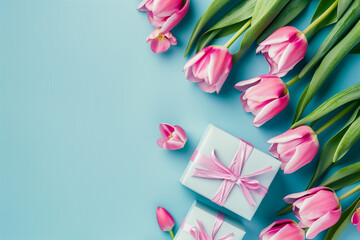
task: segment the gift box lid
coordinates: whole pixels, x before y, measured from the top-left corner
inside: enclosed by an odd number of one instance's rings
[[[241,139],[235,137],[219,128],[218,128],[211,124],[209,124],[193,155],[193,156],[180,180],[182,184],[203,196],[212,200],[224,180],[220,179],[211,179],[195,177],[193,175],[196,170],[194,169],[205,169],[196,163],[198,154],[209,156],[213,150],[215,150],[216,156],[224,165],[229,166],[238,150]],[[258,180],[266,189],[270,186],[280,167],[281,162],[269,155],[255,148],[253,148],[250,155],[246,161],[240,175],[247,175],[271,166],[272,171],[252,178]],[[252,207],[246,198],[241,188],[236,184],[231,190],[231,191],[223,206],[233,212],[249,220],[251,220],[261,202],[263,197],[252,193],[251,195],[257,206]]]

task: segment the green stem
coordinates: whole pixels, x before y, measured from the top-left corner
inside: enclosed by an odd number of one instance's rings
[[[337,0],[322,14],[313,22],[302,32],[306,35],[314,28],[319,24],[337,7],[339,0]]]
[[[359,104],[356,102],[353,103],[349,105],[349,106],[345,108],[331,119],[317,130],[316,133],[318,135],[329,127],[338,120],[345,115],[355,107]]]
[[[172,239],[174,239],[175,236],[174,235],[173,231],[171,230],[170,229],[169,233]]]
[[[228,48],[236,41],[239,36],[241,36],[241,35],[251,24],[251,19],[249,20],[235,33],[232,37],[224,46]]]
[[[287,87],[289,87],[296,83],[297,82],[301,79],[298,74],[296,77],[286,83]]]
[[[360,185],[357,186],[346,193],[339,197],[340,202],[341,201],[347,198],[360,190]]]

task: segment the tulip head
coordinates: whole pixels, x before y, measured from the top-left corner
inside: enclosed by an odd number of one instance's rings
[[[187,136],[185,132],[180,126],[176,125],[172,126],[168,124],[164,123],[163,123],[159,125],[159,129],[162,136],[162,138],[158,139],[157,142],[158,146],[164,149],[169,150],[175,150],[183,148],[187,140]]]
[[[357,229],[360,233],[360,208],[358,208],[354,213],[351,219],[351,221],[353,225],[357,225]]]
[[[243,108],[246,112],[250,112],[255,115],[253,122],[254,126],[258,127],[262,125],[266,122],[271,119],[284,109],[288,104],[290,99],[288,90],[284,82],[278,77],[274,75],[263,75],[256,78],[239,82],[235,86],[236,90],[243,91],[240,98]]]
[[[280,77],[285,76],[298,62],[304,58],[307,49],[308,43],[306,37],[302,32],[295,28],[290,26],[286,26],[279,29],[269,36],[269,37],[259,44],[259,46],[256,51],[257,53],[260,52],[264,55],[270,66],[270,74],[276,75]]]
[[[158,223],[162,231],[166,231],[170,232],[173,228],[175,224],[175,222],[173,218],[169,212],[165,209],[161,207],[158,207],[156,213]]]
[[[270,153],[275,157],[279,159],[282,163],[281,168],[285,174],[289,174],[294,172],[305,165],[312,161],[316,155],[318,151],[319,147],[319,142],[316,133],[312,129],[312,128],[306,125],[304,125],[293,129],[291,129],[282,134],[271,139],[267,142],[272,144],[270,148]]]
[[[156,29],[147,37],[146,41],[147,43],[151,43],[151,48],[154,53],[159,53],[167,51],[170,47],[170,45],[177,45],[177,39],[169,32],[162,34],[160,33],[160,29]]]
[[[306,234],[306,238],[311,239],[315,238],[319,233],[329,228],[335,224],[340,218],[341,214],[341,206],[338,198],[333,190],[329,188],[325,187],[318,187],[302,192],[289,195],[284,198],[286,202],[293,205],[293,211],[295,215],[300,221],[299,226],[303,228],[309,228]]]
[[[202,50],[198,53],[185,64],[183,71],[187,70],[186,71],[186,77],[189,81],[197,83],[202,91],[210,93],[217,92],[218,94],[226,79],[229,74],[232,67],[232,55],[226,47],[222,46],[208,46]]]
[[[157,28],[160,28],[160,33],[167,33],[179,23],[186,14],[189,8],[189,0],[145,0],[138,5],[138,10],[147,12],[149,22]]]
[[[305,238],[305,234],[304,230],[299,227],[295,221],[289,220],[285,219],[287,220],[282,220],[276,221],[266,228],[260,233],[259,239],[262,240],[284,240],[288,239],[295,240],[304,240]]]

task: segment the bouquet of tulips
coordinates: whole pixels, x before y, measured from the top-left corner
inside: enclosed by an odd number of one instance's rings
[[[288,25],[309,4],[310,0],[213,0],[208,8],[198,21],[194,29],[185,52],[186,57],[194,47],[196,54],[185,65],[186,77],[189,81],[197,83],[201,90],[208,93],[219,93],[231,70],[253,43],[259,44],[255,52],[263,54],[269,65],[269,72],[257,77],[237,83],[234,88],[242,92],[240,100],[245,111],[254,114],[253,126],[259,127],[266,123],[287,107],[290,97],[290,87],[302,79],[314,69],[311,81],[303,92],[297,106],[292,125],[288,131],[269,140],[271,154],[280,160],[285,174],[293,173],[313,160],[317,154],[321,145],[317,136],[340,119],[347,116],[348,120],[341,130],[323,145],[316,171],[307,188],[304,192],[289,195],[283,199],[290,205],[279,214],[288,212],[292,208],[299,224],[292,220],[281,220],[274,223],[261,232],[259,239],[313,239],[322,231],[329,229],[325,239],[337,239],[351,221],[360,230],[360,195],[347,210],[342,211],[340,201],[351,196],[360,190],[360,184],[345,194],[338,197],[336,191],[360,181],[360,162],[341,169],[325,180],[319,182],[327,171],[335,164],[345,158],[346,154],[360,137],[360,83],[341,91],[325,101],[308,115],[303,117],[304,110],[335,69],[347,54],[360,53],[360,0],[321,0],[307,28],[300,30]],[[188,8],[189,0],[145,0],[138,9],[147,11],[150,23],[157,28],[148,39],[154,52],[161,52],[168,49],[170,45],[176,42],[170,31],[184,16]],[[324,27],[331,25],[332,29],[310,60],[293,79],[286,82],[282,80],[304,57],[313,36]],[[158,141],[158,145],[166,149],[177,149],[183,147],[186,141],[186,135],[172,126],[161,125],[163,139]],[[231,10],[212,26],[206,28],[210,20],[222,9],[232,4]],[[209,45],[213,40],[232,35],[224,46]],[[239,50],[231,54],[229,47],[243,34]],[[314,130],[317,123],[330,115],[335,115],[323,125]]]
[[[285,26],[303,10],[309,2],[305,0],[256,0],[242,0],[227,14],[213,26],[206,30],[202,30],[215,13],[230,1],[214,0],[198,22],[190,39],[185,55],[187,55],[197,40],[196,47],[197,54],[185,65],[186,77],[189,81],[197,82],[201,90],[211,93],[219,92],[233,66],[255,41],[259,44],[256,53],[262,53],[270,66],[269,73],[236,84],[235,88],[242,92],[240,99],[245,111],[255,115],[252,125],[259,127],[274,117],[289,105],[290,92],[288,88],[303,78],[312,68],[316,67],[311,81],[303,92],[295,113],[293,124],[289,130],[282,134],[269,140],[271,154],[280,160],[285,174],[293,173],[313,160],[317,154],[320,144],[317,136],[339,119],[353,112],[344,127],[324,145],[316,171],[306,191],[285,197],[285,201],[291,204],[296,217],[300,220],[299,224],[291,220],[280,220],[271,225],[260,234],[260,239],[306,239],[313,239],[319,233],[330,228],[325,239],[337,239],[350,221],[360,225],[359,215],[360,197],[342,213],[340,201],[350,196],[360,190],[360,185],[341,197],[337,197],[335,191],[360,181],[360,163],[356,163],[337,172],[319,185],[320,187],[313,188],[329,168],[343,158],[360,136],[360,83],[345,89],[326,101],[306,117],[301,118],[305,108],[335,68],[348,53],[359,53],[360,39],[360,1],[321,0],[309,26],[302,31],[290,26]],[[305,55],[310,39],[323,27],[333,24],[333,28],[314,55],[297,76],[286,83],[282,80]],[[205,46],[215,39],[226,36],[236,32],[224,46]],[[245,33],[238,51],[231,55],[229,48],[242,33]],[[316,131],[313,129],[316,123],[333,112],[339,112]],[[291,209],[290,205],[280,213],[285,213]]]

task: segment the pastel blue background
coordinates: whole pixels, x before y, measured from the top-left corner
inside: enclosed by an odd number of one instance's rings
[[[0,205],[0,240],[46,240],[50,239],[85,240],[100,239],[104,240],[123,239],[159,240],[170,238],[158,228],[155,216],[156,206],[167,207],[179,225],[195,199],[209,203],[179,184],[179,179],[207,124],[212,123],[252,143],[260,150],[267,151],[270,146],[264,141],[285,131],[289,126],[300,94],[309,80],[309,76],[290,89],[291,101],[289,107],[272,121],[260,128],[252,127],[252,115],[243,112],[239,99],[240,93],[232,87],[236,82],[267,73],[268,67],[262,55],[254,56],[255,46],[235,65],[220,95],[202,93],[195,84],[186,81],[181,70],[187,59],[183,57],[185,46],[196,21],[209,4],[209,0],[193,0],[186,19],[172,32],[178,39],[179,44],[164,54],[153,54],[144,39],[153,29],[147,20],[146,15],[135,10],[140,0],[0,0]],[[304,190],[316,165],[316,161],[292,175],[278,174],[269,192],[252,222],[238,218],[248,230],[245,240],[257,239],[259,232],[277,218],[274,214],[284,206],[283,197],[287,194]],[[308,108],[307,113],[333,94],[359,81],[360,56],[349,55],[334,72]],[[185,148],[179,151],[166,151],[157,147],[156,140],[160,135],[157,125],[162,122],[181,125],[187,131],[189,141]],[[292,24],[303,30],[308,24],[317,4],[315,0]],[[325,29],[312,40],[305,60],[310,58],[329,31]],[[355,149],[360,147],[359,142],[335,169],[360,159]],[[340,239],[360,239],[355,226],[350,226]],[[322,144],[342,125],[337,124],[319,137]],[[289,80],[300,68],[300,66],[284,79]],[[357,196],[353,197],[343,203],[345,207]],[[238,41],[232,48],[233,53],[239,45]],[[322,234],[315,239],[324,239]]]

